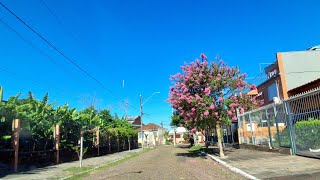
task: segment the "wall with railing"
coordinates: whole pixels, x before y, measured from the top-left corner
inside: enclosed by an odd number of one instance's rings
[[[270,148],[278,148],[280,147],[291,148],[293,154],[298,154],[320,158],[320,93],[320,89],[315,89],[310,91],[290,98],[278,104],[271,104],[245,113],[238,116],[238,123],[239,143],[246,144],[250,144],[262,146],[266,146]]]

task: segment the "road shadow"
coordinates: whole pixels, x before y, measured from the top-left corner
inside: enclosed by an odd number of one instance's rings
[[[207,148],[203,147],[201,150],[201,151],[211,155],[219,156],[219,147],[214,146],[210,146]],[[227,148],[223,148],[223,151],[226,156],[227,156],[232,153],[236,151],[236,149],[228,147]]]
[[[53,166],[51,166],[41,167],[33,166],[23,165],[19,167],[19,172],[15,173],[14,173],[13,169],[9,167],[9,166],[5,168],[1,168],[0,175],[0,179],[5,177],[9,175],[20,174],[37,174],[41,172],[45,171],[49,169],[53,169],[57,167]]]
[[[179,144],[175,146],[176,148],[187,149],[191,148],[191,145],[189,144]]]
[[[194,158],[203,156],[198,152],[189,152],[187,153],[176,153],[176,156],[189,157]]]
[[[175,154],[178,156],[193,157],[198,157],[202,156],[201,153],[205,153],[217,156],[219,156],[219,147],[215,146],[209,146],[208,148],[204,147],[204,146],[197,150],[192,150],[189,148],[193,147],[189,145],[183,145],[176,148],[186,149],[189,149],[188,151],[190,152],[186,153],[179,153]],[[224,154],[227,156],[232,153],[236,151],[236,148],[230,147],[225,147],[224,149],[223,147]]]

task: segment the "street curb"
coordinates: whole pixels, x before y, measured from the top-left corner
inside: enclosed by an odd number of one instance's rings
[[[230,165],[230,164],[227,163],[223,161],[217,157],[214,156],[201,151],[201,154],[204,155],[208,156],[212,159],[220,164],[221,164],[226,167],[232,171],[237,173],[243,176],[252,180],[259,180],[258,178],[247,173],[243,171],[242,170]]]

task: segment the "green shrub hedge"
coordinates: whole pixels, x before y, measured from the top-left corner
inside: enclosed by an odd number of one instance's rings
[[[295,125],[296,145],[298,150],[309,150],[309,148],[314,149],[320,149],[320,120],[318,119],[310,119],[306,121],[300,121],[295,124]]]

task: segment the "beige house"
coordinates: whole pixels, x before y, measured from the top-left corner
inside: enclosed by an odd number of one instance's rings
[[[172,129],[169,133],[169,139],[173,141],[174,141],[174,136],[175,136],[176,142],[177,143],[181,143],[188,142],[188,140],[186,140],[183,138],[184,134],[187,134],[188,132],[188,130],[186,128],[182,127],[177,127],[176,129]],[[175,135],[174,134],[175,131]]]
[[[146,125],[143,125],[143,138],[144,146],[154,146],[161,145],[165,144],[165,141],[164,134],[166,130],[166,129],[161,127],[161,126],[151,123],[150,123]],[[142,142],[142,137],[141,132],[139,132],[138,137],[138,143],[141,144]]]
[[[183,143],[189,143],[189,138],[188,136],[186,140],[183,138],[185,134],[189,135],[189,131],[184,127],[177,127],[177,128],[170,131],[169,134],[169,139],[174,141],[174,133],[175,131],[176,144]],[[196,135],[196,140],[197,140],[196,142],[197,144],[202,143],[204,143],[204,136],[201,132],[197,131],[195,135]]]

